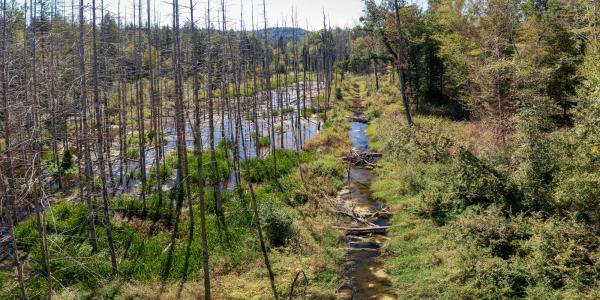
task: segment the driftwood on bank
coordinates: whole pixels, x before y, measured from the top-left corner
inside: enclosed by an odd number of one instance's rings
[[[351,227],[333,226],[333,228],[343,230],[349,235],[357,235],[378,234],[384,234],[390,226],[377,226],[361,227],[357,228],[355,227]]]
[[[343,155],[342,159],[347,162],[352,164],[355,166],[360,166],[373,168],[377,166],[376,165],[377,159],[383,155],[381,153],[369,152],[364,152],[354,148],[351,151]]]
[[[365,118],[363,117],[359,117],[353,116],[355,117],[350,117],[350,120],[353,122],[363,123],[367,124],[368,122],[369,121]]]

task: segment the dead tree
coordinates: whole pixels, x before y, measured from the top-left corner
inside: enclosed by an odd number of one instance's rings
[[[142,21],[142,2],[139,0],[138,9],[138,29],[136,53],[136,79],[137,77],[136,86],[137,115],[138,129],[138,140],[139,162],[141,187],[140,192],[140,197],[143,203],[143,215],[145,216],[147,212],[146,189],[146,157],[145,132],[144,101],[144,93],[141,60],[142,53],[141,44],[142,39],[141,35]]]
[[[258,209],[257,202],[253,187],[252,182],[248,181],[248,190],[249,188],[252,204],[253,213],[255,220],[255,226],[259,240],[260,246],[264,261],[269,277],[274,299],[278,300],[278,295],[276,286],[274,273],[271,266],[268,254],[265,243],[261,225],[260,220],[260,215]],[[244,152],[244,157],[248,157],[247,147],[245,142],[243,130],[242,129],[241,133],[242,148]],[[248,177],[250,176],[250,169],[249,164],[246,164],[246,168],[245,172]]]
[[[8,79],[9,77],[8,68],[10,45],[10,38],[7,33],[8,20],[6,0],[3,0],[2,27],[2,71],[0,74],[0,81],[2,85],[2,98],[4,114],[3,115],[5,148],[6,160],[5,158],[8,185],[6,187],[4,178],[0,178],[0,183],[4,191],[3,197],[6,201],[5,217],[4,219],[8,227],[8,236],[11,243],[12,253],[18,277],[19,286],[21,290],[21,295],[23,299],[29,299],[28,292],[25,284],[22,264],[19,256],[19,252],[14,233],[14,224],[16,224],[17,218],[15,181],[13,163],[13,156],[11,138],[11,114],[9,106],[8,85]]]
[[[104,222],[107,237],[107,241],[111,258],[112,274],[113,276],[117,274],[117,263],[116,254],[112,232],[112,226],[110,221],[109,204],[105,163],[104,150],[104,137],[102,133],[103,123],[102,115],[100,109],[98,73],[97,48],[96,39],[96,13],[95,0],[92,0],[92,62],[93,90],[93,97],[96,122],[98,161],[101,183],[101,190],[103,202]]]
[[[274,126],[273,105],[271,89],[270,57],[269,52],[268,33],[267,26],[266,7],[265,0],[263,0],[263,8],[264,30],[263,34],[264,36],[264,46],[263,69],[263,75],[264,81],[263,90],[263,94],[265,97],[268,104],[267,106],[268,110],[267,115],[269,126],[270,131],[270,136],[271,154],[273,157],[273,166],[274,178],[278,177],[277,176],[277,158],[275,146],[275,133]]]
[[[83,0],[79,0],[79,61],[80,83],[80,100],[82,121],[82,137],[83,141],[84,155],[86,191],[87,213],[87,217],[90,228],[90,238],[92,249],[94,252],[98,250],[98,244],[94,218],[95,210],[92,197],[93,191],[93,179],[91,153],[89,139],[89,129],[87,117],[88,110],[86,70],[85,65],[85,50],[84,32],[85,28],[84,9],[84,4]]]
[[[36,13],[37,1],[31,0],[30,20],[31,32],[31,83],[30,87],[26,87],[26,89],[31,88],[31,102],[27,99],[31,106],[32,110],[33,133],[32,150],[33,152],[32,181],[28,182],[28,187],[32,192],[32,199],[34,203],[36,215],[36,223],[40,241],[40,245],[42,253],[43,270],[47,278],[47,295],[50,299],[52,295],[52,278],[50,266],[46,226],[44,215],[43,202],[44,197],[41,189],[43,188],[41,158],[42,154],[41,123],[39,114],[41,105],[38,95],[37,60],[36,38],[37,26]]]
[[[195,150],[197,158],[197,163],[199,198],[200,224],[200,230],[202,242],[203,267],[204,279],[204,299],[211,299],[209,260],[209,255],[208,251],[206,227],[206,219],[204,186],[203,165],[203,146],[201,128],[199,91],[200,92],[198,73],[199,60],[197,56],[198,41],[197,33],[195,25],[193,0],[190,0],[190,19],[192,35],[192,65],[193,87],[194,115],[194,132],[195,136],[194,140]]]
[[[217,178],[217,166],[215,148],[215,137],[214,132],[215,128],[214,123],[213,75],[212,72],[212,41],[211,37],[212,33],[212,23],[210,20],[210,1],[208,1],[207,18],[208,22],[207,33],[207,48],[206,53],[207,83],[205,84],[206,88],[206,93],[208,100],[209,130],[210,163],[211,171],[211,183],[213,190],[215,200],[216,214],[221,217],[222,214],[222,204],[218,179]]]

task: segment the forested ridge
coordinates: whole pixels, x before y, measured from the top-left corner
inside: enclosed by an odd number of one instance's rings
[[[302,3],[292,6],[283,25],[270,24],[268,1],[240,1],[252,9],[250,18],[228,8],[229,1],[211,1],[169,2],[168,23],[154,0],[125,2],[34,0],[20,2],[1,0],[0,153],[0,299],[156,298],[161,299],[352,299],[429,298],[476,299],[484,298],[593,299],[600,298],[600,2],[588,0],[430,0],[425,7],[398,0],[364,0],[361,19],[354,28],[333,28],[325,11],[318,31],[302,30]]]

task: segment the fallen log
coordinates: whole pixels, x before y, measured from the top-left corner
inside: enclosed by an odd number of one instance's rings
[[[355,122],[367,124],[368,122],[368,120],[362,117],[358,117],[354,116],[355,117],[350,117],[351,122]]]
[[[377,159],[383,156],[381,153],[367,152],[363,152],[357,149],[353,148],[351,151],[343,155],[342,160],[351,163],[356,166],[361,166],[376,167],[376,163]]]
[[[364,224],[370,226],[376,226],[375,224],[366,219],[362,216],[352,211],[352,212],[345,211],[341,210],[334,210],[334,212],[348,217],[356,221]]]
[[[348,234],[355,235],[376,234],[381,234],[386,233],[387,229],[391,227],[389,226],[376,226],[357,228],[353,227],[349,227],[333,226],[333,228],[343,230]]]
[[[351,251],[360,252],[358,251],[373,252],[379,252],[379,249],[367,248],[354,248],[348,247],[350,248],[346,248],[346,251],[350,252]]]

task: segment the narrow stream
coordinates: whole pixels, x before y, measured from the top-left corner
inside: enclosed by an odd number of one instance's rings
[[[395,299],[390,280],[383,268],[383,263],[381,259],[381,246],[386,239],[385,234],[351,235],[346,235],[347,248],[346,261],[343,285],[339,291],[340,299]],[[376,176],[371,169],[356,167],[351,167],[349,171],[350,181],[350,190],[340,195],[342,200],[355,211],[366,213],[380,211],[383,204],[372,196],[370,186]],[[364,152],[369,152],[369,142],[366,132],[367,124],[356,122],[351,122],[351,128],[349,134],[353,147]],[[388,217],[379,217],[371,222],[379,226],[386,226],[390,223]],[[345,226],[352,227],[365,227],[361,223],[349,220]],[[355,106],[360,106],[360,99],[355,99]],[[357,112],[354,117],[361,117],[362,114]]]

